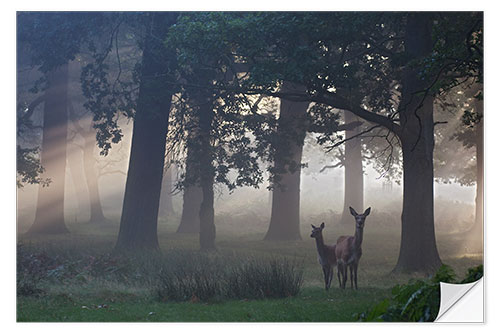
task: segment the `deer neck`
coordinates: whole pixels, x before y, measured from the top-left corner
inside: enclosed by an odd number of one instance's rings
[[[357,250],[361,248],[361,246],[363,238],[363,228],[356,227],[356,229],[354,237],[354,248]]]
[[[318,235],[320,236],[316,238],[316,244],[318,253],[320,257],[324,257],[325,255],[325,250],[324,241],[322,235]]]

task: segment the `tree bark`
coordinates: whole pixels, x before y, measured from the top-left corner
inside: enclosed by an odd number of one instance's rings
[[[280,104],[280,116],[277,131],[278,142],[275,147],[274,176],[273,183],[271,217],[269,228],[264,240],[297,240],[301,239],[300,230],[300,184],[302,151],[306,132],[305,117],[310,102],[295,102],[282,98]],[[296,91],[303,92],[303,88],[285,81],[282,88],[282,92],[289,93]]]
[[[183,194],[183,207],[181,219],[178,229],[177,228],[177,233],[198,233],[200,230],[200,224],[199,215],[202,199],[203,201],[203,193],[201,189],[198,185],[194,184],[185,187]]]
[[[344,181],[344,206],[342,216],[340,223],[344,225],[349,225],[353,223],[354,219],[350,213],[349,206],[353,207],[358,212],[364,210],[364,187],[363,176],[362,149],[361,140],[358,136],[345,142]],[[359,120],[355,115],[350,112],[344,112],[345,122],[343,123],[348,124]],[[356,127],[352,130],[345,130],[345,136],[347,140],[360,133],[359,127]]]
[[[33,224],[28,231],[28,233],[37,233],[46,234],[65,233],[69,232],[65,224],[64,217],[64,198],[66,163],[67,127],[68,117],[67,113],[68,99],[68,65],[64,64],[50,72],[47,76],[47,82],[48,86],[45,92],[45,99],[43,121],[43,129],[41,149],[41,164],[45,169],[42,177],[51,179],[49,186],[39,186],[38,197],[35,219]]]
[[[149,16],[148,28],[144,46],[141,79],[136,114],[134,120],[131,148],[119,234],[115,249],[120,250],[149,249],[158,249],[157,222],[164,162],[166,137],[168,125],[168,117],[171,105],[172,89],[165,74],[169,72],[169,56],[164,50],[164,46],[157,36],[164,36],[168,29],[168,26],[174,23],[175,13],[157,12],[144,14]]]
[[[433,163],[434,137],[433,100],[431,93],[426,91],[429,82],[420,78],[416,69],[409,64],[403,73],[403,88],[400,109],[401,125],[403,129],[399,136],[402,145],[403,157],[403,200],[401,242],[399,257],[394,272],[433,272],[442,264],[437,250],[434,226],[434,186]],[[416,59],[428,55],[432,49],[432,45],[429,14],[425,13],[413,13],[408,16],[407,28],[405,40],[405,49],[411,59]]]

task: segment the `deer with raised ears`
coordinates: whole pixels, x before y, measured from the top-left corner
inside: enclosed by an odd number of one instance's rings
[[[357,273],[359,261],[362,254],[362,250],[361,248],[363,237],[363,230],[366,217],[370,214],[371,207],[367,208],[363,214],[359,214],[351,207],[349,207],[351,214],[355,217],[356,228],[354,236],[340,236],[337,241],[335,253],[337,261],[338,274],[342,275],[341,288],[345,288],[347,277],[347,269],[349,266],[350,274],[351,288],[353,288],[353,280],[356,289],[358,289],[357,282]]]
[[[322,233],[322,229],[323,230],[326,224],[322,223],[319,228],[311,224],[312,230],[311,237],[316,239],[316,243],[318,255],[319,262],[322,267],[324,276],[325,286],[325,290],[329,290],[333,276],[333,268],[336,264],[336,258],[335,253],[336,245],[325,245]],[[340,275],[337,273],[338,278],[340,283]]]

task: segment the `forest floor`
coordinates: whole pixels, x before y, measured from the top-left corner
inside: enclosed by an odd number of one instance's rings
[[[112,251],[119,227],[117,222],[110,222],[103,226],[85,223],[69,224],[70,234],[51,236],[29,237],[21,233],[18,237],[18,263],[20,254],[42,261],[49,261],[57,257],[57,263],[43,274],[51,278],[35,281],[37,292],[17,296],[17,321],[22,322],[141,322],[146,321],[169,322],[341,322],[357,320],[357,314],[365,311],[383,299],[390,297],[392,286],[423,276],[390,273],[397,260],[400,236],[398,228],[366,223],[363,245],[363,252],[358,273],[358,290],[339,289],[335,275],[330,291],[325,291],[321,268],[318,262],[314,239],[310,238],[310,225],[303,225],[301,241],[279,242],[262,241],[265,226],[253,228],[246,225],[221,224],[217,231],[217,251],[214,255],[257,258],[271,255],[296,261],[303,270],[303,285],[298,295],[284,298],[250,300],[246,299],[208,301],[204,302],[194,298],[185,302],[160,301],[157,295],[158,279],[158,263],[171,253],[195,252],[198,248],[198,235],[176,234],[174,222],[164,221],[159,226],[160,254],[152,255],[138,254],[134,261],[121,262],[108,255]],[[437,242],[442,261],[453,268],[459,277],[463,277],[468,268],[484,263],[482,255],[466,255],[461,252],[461,235],[437,233]],[[325,241],[332,244],[338,236],[353,234],[353,226],[329,226],[323,232]],[[143,268],[139,271],[132,271],[120,265],[137,265]],[[124,273],[120,279],[106,277],[115,275],[121,270],[134,273]]]

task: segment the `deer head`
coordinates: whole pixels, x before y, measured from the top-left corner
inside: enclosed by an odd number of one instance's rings
[[[320,227],[317,227],[311,224],[312,228],[313,229],[310,237],[313,238],[317,238],[321,236],[322,232],[323,228],[324,230],[325,224],[323,223],[321,223]]]
[[[370,214],[371,208],[372,207],[367,208],[363,214],[359,214],[351,207],[349,207],[350,211],[351,214],[355,217],[356,225],[357,228],[361,228],[361,230],[364,226],[365,221],[366,217]]]

